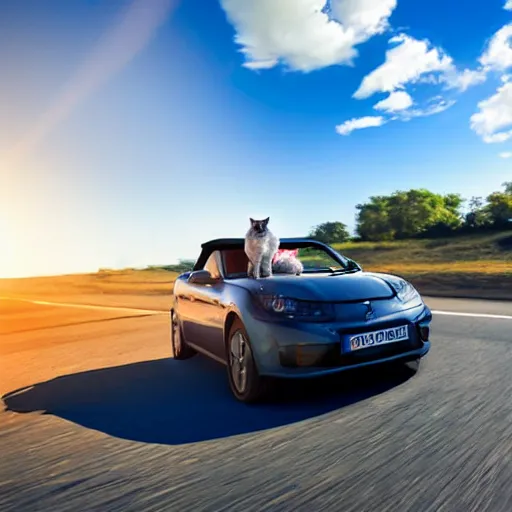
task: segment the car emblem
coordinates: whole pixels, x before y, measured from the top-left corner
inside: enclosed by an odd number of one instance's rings
[[[363,303],[367,308],[365,320],[368,321],[374,318],[375,318],[375,313],[373,309],[372,305],[370,301],[366,301]]]

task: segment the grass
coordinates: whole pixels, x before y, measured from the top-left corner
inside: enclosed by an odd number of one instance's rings
[[[338,251],[355,260],[363,266],[364,270],[396,274],[408,279],[425,295],[459,297],[474,297],[512,300],[512,231],[499,233],[430,240],[413,240],[379,243],[349,243],[334,246]],[[0,279],[0,296],[34,297],[85,302],[101,300],[105,304],[165,308],[177,273],[151,266],[148,270],[103,270],[98,273],[17,279]]]
[[[5,295],[12,293],[22,296],[33,296],[43,294],[47,296],[78,295],[113,294],[120,295],[127,294],[140,295],[163,294],[172,291],[173,283],[177,275],[176,273],[163,270],[155,270],[147,271],[141,270],[128,269],[116,271],[116,270],[87,274],[68,275],[17,279],[0,279],[0,294]]]
[[[362,265],[364,270],[396,274],[410,280],[423,294],[456,297],[474,297],[512,300],[512,231],[447,238],[374,243],[370,242],[350,243],[334,245],[337,251],[355,260]]]
[[[478,264],[483,261],[488,265],[501,262],[512,264],[512,231],[508,231],[482,235],[456,236],[448,238],[417,240],[408,240],[392,242],[366,242],[338,244],[334,246],[338,251],[353,259],[367,265],[374,264],[419,264],[426,266],[435,263],[446,263],[453,264],[459,262],[474,262]]]
[[[98,273],[15,279],[0,279],[0,296],[15,298],[30,298],[43,299],[55,302],[68,302],[86,304],[93,304],[161,310],[167,310],[170,304],[170,296],[177,273],[164,270],[139,270],[128,269],[117,271],[103,271]],[[3,307],[0,301],[0,309]]]

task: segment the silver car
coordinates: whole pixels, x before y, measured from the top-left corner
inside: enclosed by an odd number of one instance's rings
[[[178,360],[189,358],[199,352],[225,365],[232,393],[241,402],[255,402],[268,395],[275,378],[309,378],[377,364],[418,362],[430,349],[430,325],[433,315],[415,288],[403,278],[387,274],[366,272],[354,261],[340,254],[326,244],[306,238],[281,239],[279,248],[297,250],[305,271],[300,275],[274,274],[270,277],[257,279],[247,277],[247,257],[244,251],[244,238],[212,240],[203,244],[201,253],[192,271],[181,274],[175,282],[170,310],[173,357]]]

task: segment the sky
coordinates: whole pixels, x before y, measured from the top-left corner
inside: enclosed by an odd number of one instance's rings
[[[100,267],[118,268],[175,263],[182,258],[197,258],[201,242],[218,237],[244,237],[250,218],[270,218],[269,226],[279,237],[304,236],[318,223],[340,220],[354,231],[356,206],[373,196],[422,186],[438,193],[460,193],[465,197],[489,195],[512,175],[512,0],[464,0],[419,2],[410,0],[85,0],[5,0],[0,3],[0,278],[96,271]]]

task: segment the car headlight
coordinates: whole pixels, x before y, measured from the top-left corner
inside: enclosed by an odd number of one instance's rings
[[[294,319],[305,321],[326,321],[334,318],[334,306],[330,303],[311,301],[300,300],[280,295],[258,295],[259,301],[264,310],[268,312],[279,316],[283,318]]]
[[[415,300],[421,299],[419,294],[412,284],[405,280],[402,279],[398,280],[392,280],[391,284],[395,290],[400,301],[404,303],[408,303]]]

